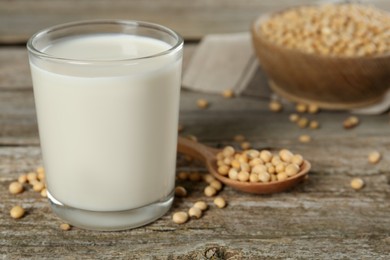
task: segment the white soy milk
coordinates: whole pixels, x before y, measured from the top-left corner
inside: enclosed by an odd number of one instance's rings
[[[166,51],[172,47],[164,42],[143,37],[120,34],[99,34],[80,37],[70,37],[56,42],[42,51],[53,56],[87,61],[97,61],[95,65],[85,66],[76,61],[68,65],[52,63],[48,64],[39,61],[31,62],[31,67],[42,151],[49,193],[58,201],[70,207],[94,211],[121,211],[141,207],[166,198],[174,189],[179,95],[181,72],[181,61],[171,54],[148,59],[123,61],[121,67],[109,60],[122,60],[150,56]]]

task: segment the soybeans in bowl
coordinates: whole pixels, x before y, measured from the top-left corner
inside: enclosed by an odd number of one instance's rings
[[[328,4],[324,5],[313,5],[290,8],[279,12],[262,15],[254,22],[251,30],[254,47],[263,69],[268,76],[271,88],[280,95],[292,101],[306,103],[315,104],[322,108],[333,109],[346,109],[364,106],[380,101],[390,87],[390,14],[374,7],[357,4]]]

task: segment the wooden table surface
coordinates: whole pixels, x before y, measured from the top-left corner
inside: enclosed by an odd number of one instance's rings
[[[210,208],[201,219],[178,225],[171,221],[172,213],[179,210],[188,210],[192,203],[201,199],[211,203],[213,199],[203,196],[204,182],[177,181],[188,189],[189,197],[182,199],[176,199],[172,209],[160,219],[144,227],[122,232],[96,232],[74,228],[69,231],[60,231],[59,226],[62,222],[51,212],[47,200],[30,190],[18,195],[10,195],[7,186],[21,174],[32,170],[41,165],[41,160],[33,95],[26,50],[24,44],[31,33],[43,27],[65,21],[96,17],[134,18],[161,22],[176,29],[188,39],[195,40],[208,33],[243,31],[257,13],[276,8],[270,1],[253,0],[237,1],[158,1],[151,4],[147,1],[26,1],[0,1],[0,255],[0,259],[91,259],[100,258],[149,259],[390,259],[390,136],[388,115],[360,116],[361,124],[353,130],[343,130],[342,121],[348,116],[347,112],[322,112],[310,117],[316,119],[322,124],[319,130],[303,130],[289,122],[288,117],[294,108],[288,105],[282,113],[273,113],[268,110],[268,99],[243,96],[227,100],[218,95],[209,95],[182,90],[181,96],[180,123],[186,126],[183,135],[196,135],[200,141],[212,146],[230,145],[235,134],[244,134],[256,149],[267,146],[288,148],[303,155],[313,164],[309,179],[289,192],[265,196],[245,194],[226,187],[220,193],[229,203],[225,209]],[[14,220],[9,217],[9,209],[18,204],[26,208],[27,214],[22,219]],[[373,149],[382,152],[383,158],[377,165],[369,164],[366,157]],[[361,191],[354,191],[349,184],[352,177],[360,177],[367,183]],[[185,46],[184,69],[198,44],[192,43]],[[211,106],[206,110],[198,109],[195,101],[199,98],[209,99]],[[206,172],[202,165],[194,166],[178,166],[177,170]],[[300,134],[312,135],[312,142],[305,144],[297,142]],[[292,4],[293,1],[284,0],[282,4]],[[389,5],[384,1],[375,1],[380,4]]]

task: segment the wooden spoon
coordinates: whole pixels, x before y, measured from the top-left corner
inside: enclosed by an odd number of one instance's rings
[[[212,175],[217,179],[226,185],[230,186],[235,189],[246,192],[250,193],[263,194],[269,194],[281,192],[291,188],[303,180],[308,173],[311,167],[311,165],[308,161],[304,160],[300,170],[297,174],[282,181],[276,181],[267,183],[255,182],[257,183],[246,182],[242,182],[233,180],[218,173],[217,169],[218,169],[216,161],[216,154],[221,151],[217,149],[209,147],[200,143],[179,136],[178,141],[178,152],[188,155],[192,157],[205,163],[207,168]]]

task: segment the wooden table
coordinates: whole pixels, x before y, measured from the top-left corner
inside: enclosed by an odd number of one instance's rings
[[[182,135],[196,135],[200,141],[213,146],[230,145],[235,134],[244,134],[254,147],[285,147],[300,153],[312,163],[312,171],[308,180],[289,192],[265,196],[245,194],[226,187],[220,193],[229,203],[225,209],[210,208],[201,219],[190,221],[183,225],[174,224],[171,220],[172,213],[179,210],[187,210],[196,200],[203,199],[212,204],[212,199],[203,196],[204,182],[179,182],[189,190],[188,198],[175,200],[173,208],[164,217],[149,225],[132,230],[120,232],[95,232],[75,228],[66,232],[59,229],[61,221],[51,212],[47,200],[30,190],[18,195],[8,194],[8,185],[20,174],[34,169],[41,164],[41,160],[34,104],[26,51],[24,45],[27,38],[32,32],[45,26],[59,22],[99,16],[129,18],[136,12],[136,18],[145,17],[159,22],[166,21],[189,39],[197,39],[207,33],[245,30],[248,22],[259,11],[276,7],[267,2],[257,1],[245,1],[240,5],[235,1],[191,1],[187,7],[180,1],[163,1],[159,2],[166,12],[154,17],[159,4],[145,6],[139,1],[119,1],[115,4],[105,5],[106,1],[80,1],[80,8],[74,8],[76,1],[17,1],[0,1],[0,119],[0,259],[56,259],[60,258],[73,259],[114,258],[137,259],[153,258],[160,259],[330,259],[389,259],[390,255],[390,136],[388,115],[370,116],[360,116],[362,123],[356,129],[344,130],[341,122],[349,115],[345,112],[322,112],[314,116],[321,124],[321,129],[313,131],[300,129],[288,121],[288,117],[294,107],[288,105],[282,113],[273,113],[268,110],[268,99],[241,97],[228,100],[220,96],[182,91],[181,99],[180,122],[186,127]],[[9,209],[18,203],[27,209],[27,215],[18,221],[9,217]],[[384,157],[377,165],[368,164],[367,155],[371,150],[379,150]],[[352,177],[361,177],[367,183],[363,190],[357,191],[351,189],[349,184]],[[206,110],[198,109],[195,101],[199,98],[207,98],[212,105]],[[194,42],[185,46],[185,67],[196,46]],[[232,28],[220,25],[220,21],[227,21],[230,16],[242,23]],[[178,171],[185,170],[206,172],[202,166],[178,166]],[[298,142],[298,136],[305,133],[312,135],[312,142],[304,144]],[[216,13],[216,23],[212,23],[211,15],[219,5],[223,5],[225,12]],[[126,13],[122,7],[137,6]],[[179,14],[172,18],[171,14]]]

